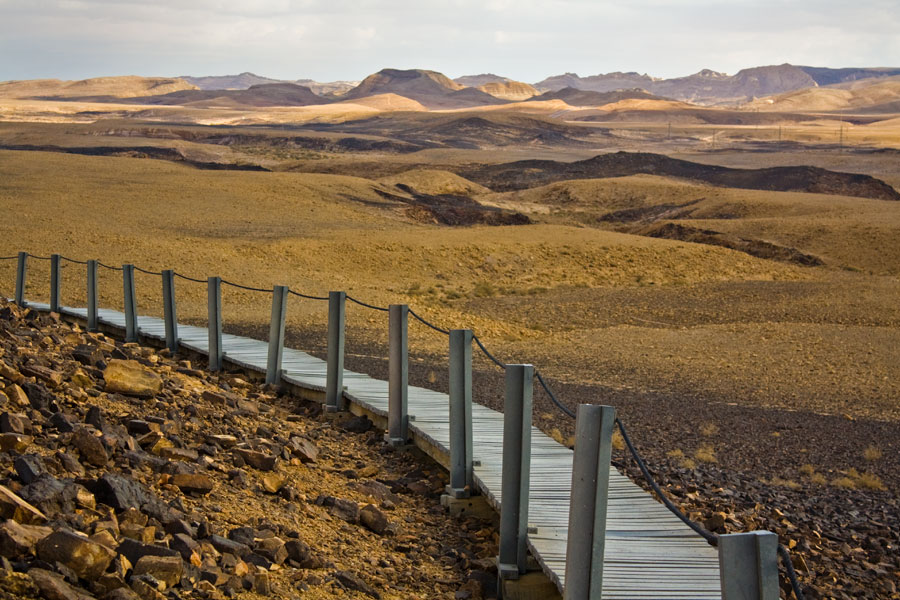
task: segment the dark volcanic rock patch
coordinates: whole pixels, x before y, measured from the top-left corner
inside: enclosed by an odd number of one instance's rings
[[[388,193],[374,187],[374,191],[387,199],[410,205],[406,212],[407,216],[421,222],[427,222],[455,226],[460,226],[480,224],[487,225],[523,225],[531,223],[531,219],[522,213],[483,205],[468,197],[449,194],[434,195],[422,194],[403,184],[397,184],[397,188],[411,195],[412,199],[402,196]]]
[[[707,183],[715,186],[787,192],[802,192],[853,196],[874,199],[900,201],[900,192],[884,182],[868,175],[838,172],[810,166],[792,166],[755,169],[740,169],[696,163],[651,153],[616,152],[597,156],[590,159],[568,163],[546,160],[530,160],[494,165],[487,165],[458,169],[459,175],[499,192],[533,188],[562,180],[617,177],[645,174],[680,178]]]

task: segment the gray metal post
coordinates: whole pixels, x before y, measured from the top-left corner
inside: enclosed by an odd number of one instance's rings
[[[328,298],[327,364],[326,383],[326,411],[332,412],[346,410],[343,394],[344,350],[345,340],[345,304],[346,292],[330,291]]]
[[[60,303],[61,268],[61,260],[59,254],[52,254],[50,258],[50,308],[51,312],[59,313]]]
[[[473,483],[472,399],[472,346],[473,334],[471,330],[454,329],[449,333],[449,414],[450,442],[450,482],[446,489],[447,494],[455,498],[469,497]]]
[[[777,556],[778,536],[765,530],[743,533],[722,535],[718,536],[718,548],[720,571],[720,581],[723,600],[777,600],[779,595]]]
[[[515,579],[526,572],[527,549],[526,544],[529,496],[533,381],[534,369],[532,365],[511,365],[506,366],[502,466],[500,532],[498,566],[498,573],[501,579]]]
[[[408,439],[408,413],[407,409],[408,399],[408,305],[391,304],[389,308],[389,394],[388,417],[388,434],[384,437],[390,445],[397,446],[406,444]]]
[[[615,420],[615,408],[608,406],[580,404],[577,409],[575,450],[573,464],[566,556],[565,583],[565,600],[599,600],[602,596],[602,583],[612,438]]]
[[[221,277],[208,277],[208,342],[209,370],[214,371],[222,370],[224,359],[224,355],[222,347],[222,314],[221,291]]]
[[[282,361],[283,357],[287,302],[288,298],[288,286],[275,285],[273,289],[273,298],[269,337],[266,383],[271,384],[279,383],[281,379]]]
[[[124,301],[124,309],[126,324],[125,342],[138,342],[137,314],[136,291],[135,285],[134,266],[130,264],[123,264],[123,271]]]
[[[179,345],[177,325],[177,319],[174,270],[162,270],[162,290],[164,314],[165,325],[166,347],[170,352],[174,353],[178,351]]]
[[[98,316],[99,300],[98,260],[91,259],[87,261],[87,326],[89,331],[97,331],[99,324]]]
[[[27,267],[27,260],[28,254],[25,252],[19,252],[18,256],[15,295],[15,302],[18,306],[23,307],[25,306],[25,294]]]

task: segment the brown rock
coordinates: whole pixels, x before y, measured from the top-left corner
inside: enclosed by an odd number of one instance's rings
[[[277,460],[276,456],[252,450],[236,448],[232,451],[243,460],[248,465],[256,469],[263,471],[271,471],[274,467]]]
[[[0,450],[5,451],[14,450],[18,452],[23,452],[34,442],[33,437],[26,435],[14,433],[4,433],[0,435]]]
[[[26,365],[21,368],[22,375],[35,378],[43,381],[52,388],[58,387],[62,382],[63,378],[62,374],[46,367],[38,365]]]
[[[195,462],[199,457],[198,451],[190,448],[178,448],[173,446],[161,448],[157,453],[160,456],[172,460],[177,460],[189,462]]]
[[[179,488],[183,493],[204,495],[210,493],[214,487],[211,478],[204,474],[176,474],[172,476],[171,483]]]
[[[271,588],[268,573],[262,572],[264,573],[257,573],[254,578],[254,592],[259,595],[263,596],[267,596],[271,594]]]
[[[153,371],[145,367],[136,361],[111,359],[103,373],[106,384],[105,388],[106,392],[112,392],[139,397],[153,397],[161,391],[163,383],[161,378]]]
[[[283,540],[277,537],[265,538],[259,541],[254,549],[255,552],[274,563],[281,565],[288,557],[288,553]]]
[[[94,597],[83,590],[74,587],[65,582],[61,577],[52,572],[36,568],[28,570],[28,575],[37,586],[41,592],[41,596],[47,600],[93,600]]]
[[[286,483],[285,476],[272,472],[266,473],[261,477],[261,482],[264,490],[269,493],[274,494],[278,493]]]
[[[388,520],[385,514],[379,508],[372,504],[368,504],[360,510],[359,517],[361,524],[378,535],[384,534],[388,527]]]
[[[47,517],[40,511],[13,492],[4,486],[0,485],[0,517],[7,519],[11,519],[19,523],[26,524],[32,524],[43,523],[47,521]]]
[[[335,498],[334,503],[329,510],[330,514],[350,523],[355,523],[359,521],[360,513],[359,507],[357,503],[353,501],[339,498]]]
[[[89,464],[98,467],[106,465],[109,459],[108,454],[102,442],[94,433],[95,429],[87,427],[79,427],[75,431],[72,437],[72,443],[79,451],[83,460]]]
[[[14,383],[6,387],[4,391],[12,404],[22,407],[26,407],[30,406],[29,398],[22,388],[17,384]]]
[[[113,550],[75,533],[61,530],[53,533],[40,541],[36,546],[38,558],[51,563],[57,561],[67,566],[80,577],[86,579],[94,579],[100,576],[107,568],[112,561],[116,554]]]
[[[4,433],[25,434],[31,431],[32,427],[30,421],[26,415],[4,412],[0,416],[0,433]]]
[[[231,435],[210,435],[206,437],[208,441],[224,448],[228,448],[232,447],[237,444],[238,440],[235,436]]]
[[[291,452],[296,456],[304,463],[312,463],[316,462],[318,455],[318,449],[314,443],[308,439],[294,438],[292,441]]]
[[[183,571],[183,566],[181,556],[148,556],[141,557],[134,566],[133,574],[138,577],[147,573],[162,582],[168,587],[172,587],[180,581]]]
[[[724,512],[714,512],[704,523],[704,524],[708,530],[718,532],[724,531],[724,528],[727,516]]]
[[[0,555],[9,558],[15,558],[31,553],[33,548],[39,541],[53,532],[51,528],[33,525],[24,525],[10,519],[0,525]]]
[[[69,379],[73,385],[81,389],[87,389],[93,387],[94,383],[92,379],[80,368],[73,372]]]
[[[8,365],[4,362],[0,361],[0,377],[17,384],[24,382],[25,378],[18,370]]]
[[[144,579],[134,578],[131,583],[131,588],[137,596],[143,600],[166,600],[166,597],[159,590],[152,586],[146,581]]]

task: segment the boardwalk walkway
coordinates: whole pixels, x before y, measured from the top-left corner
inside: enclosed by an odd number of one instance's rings
[[[718,553],[645,491],[615,470],[611,468],[603,585],[603,599],[636,599],[721,598]],[[537,429],[532,427],[529,525],[538,531],[529,535],[529,547],[546,574],[562,590],[564,585],[565,563],[573,452]],[[500,508],[503,414],[475,403],[472,411],[476,486],[496,510]],[[420,436],[449,457],[448,395],[410,385],[408,396],[411,435]],[[326,362],[298,350],[285,348],[283,357],[284,381],[305,388],[324,392],[326,382]],[[388,382],[346,370],[343,379],[348,400],[386,418],[388,411]],[[243,368],[266,372],[268,343],[224,333],[223,344],[226,360]],[[208,355],[208,333],[206,328],[178,324],[180,342],[185,348]],[[140,316],[137,324],[141,336],[165,341],[165,325],[162,319]],[[125,315],[116,311],[100,308],[100,323],[125,331]],[[62,313],[86,320],[87,309],[62,307]],[[38,310],[50,310],[47,304],[28,303]]]

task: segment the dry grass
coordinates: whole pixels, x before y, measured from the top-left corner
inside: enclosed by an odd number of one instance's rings
[[[626,446],[624,440],[624,439],[621,433],[618,429],[614,429],[612,436],[611,443],[613,450],[620,451],[624,451]]]
[[[701,434],[706,437],[710,437],[714,436],[719,433],[719,427],[715,423],[707,422],[702,425],[700,429]]]
[[[697,465],[695,461],[685,455],[683,451],[679,449],[677,449],[667,452],[667,457],[675,461],[681,468],[688,469],[694,469]]]
[[[831,484],[837,487],[848,489],[861,489],[875,491],[882,491],[886,489],[885,485],[877,475],[868,471],[861,473],[856,468],[851,468],[844,475],[832,480]]]
[[[768,480],[763,480],[763,483],[767,483],[774,486],[785,487],[794,490],[800,489],[802,486],[797,482],[789,479],[785,479],[778,476],[775,476]]]
[[[717,459],[713,445],[703,445],[694,451],[694,458],[703,463],[716,463]]]
[[[869,445],[864,451],[863,455],[865,460],[869,462],[873,462],[878,460],[882,458],[882,451],[878,447],[873,445]]]
[[[799,469],[800,474],[808,477],[813,475],[816,471],[814,466],[810,464],[803,464]]]

